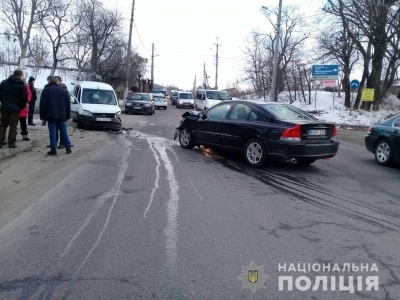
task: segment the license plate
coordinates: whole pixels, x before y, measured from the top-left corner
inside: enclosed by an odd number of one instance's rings
[[[139,110],[143,109],[140,107],[133,107],[133,109]]]
[[[308,135],[311,136],[321,136],[326,135],[326,130],[324,129],[310,129],[312,130],[308,130]]]
[[[111,118],[96,118],[97,121],[111,121]]]

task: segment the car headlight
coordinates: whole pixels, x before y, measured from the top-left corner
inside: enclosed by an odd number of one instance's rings
[[[88,112],[90,111],[85,111],[85,109],[82,114],[82,115],[87,116],[93,116],[92,113]]]
[[[117,111],[115,115],[115,118],[117,118],[121,115],[121,111]]]
[[[194,104],[194,100],[191,100],[191,104]]]
[[[151,104],[145,104],[144,107],[151,107]]]
[[[131,102],[126,102],[126,106],[131,106],[132,105]]]

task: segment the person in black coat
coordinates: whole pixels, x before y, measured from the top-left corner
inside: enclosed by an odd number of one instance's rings
[[[49,83],[42,91],[40,103],[40,119],[48,122],[48,125],[50,141],[50,146],[51,150],[46,154],[51,155],[57,155],[57,143],[56,134],[57,126],[60,130],[60,134],[64,143],[67,155],[71,153],[71,145],[67,131],[66,121],[70,118],[71,107],[69,94],[67,90],[59,87],[56,82],[55,78],[51,78]]]
[[[1,102],[0,111],[1,116],[0,129],[0,148],[2,147],[5,140],[6,131],[9,126],[8,144],[10,149],[18,147],[15,145],[17,133],[17,127],[21,110],[26,107],[28,100],[28,96],[26,87],[24,81],[24,74],[22,70],[15,70],[13,74],[7,79],[2,81],[0,85],[0,104]]]
[[[28,123],[28,125],[34,126],[37,125],[33,123],[33,117],[34,113],[35,103],[37,99],[37,94],[36,89],[34,85],[35,79],[31,75],[28,81],[29,88],[32,94],[32,97],[30,102],[29,103]]]

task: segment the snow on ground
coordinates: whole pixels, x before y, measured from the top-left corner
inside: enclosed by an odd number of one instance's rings
[[[380,106],[380,111],[376,112],[372,111],[368,112],[360,109],[358,110],[349,109],[344,106],[344,93],[341,93],[341,98],[339,98],[336,92],[334,100],[332,92],[317,91],[316,102],[315,104],[315,93],[314,90],[311,94],[311,104],[308,104],[308,94],[306,95],[307,103],[302,99],[294,102],[291,104],[307,112],[309,112],[319,119],[334,122],[339,125],[348,126],[367,126],[384,120],[395,114],[400,114],[400,100],[393,95],[390,95]],[[290,103],[289,93],[284,92],[279,94],[278,101],[284,103]],[[354,98],[355,100],[356,94],[355,93]],[[319,112],[316,115],[315,112]]]

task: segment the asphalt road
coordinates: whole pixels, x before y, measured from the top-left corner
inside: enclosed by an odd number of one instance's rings
[[[42,151],[34,155],[25,153],[0,164],[0,299],[400,299],[400,259],[399,255],[400,237],[400,168],[379,167],[363,145],[363,132],[339,130],[340,149],[335,159],[318,161],[307,168],[275,162],[258,171],[246,166],[241,156],[204,149],[183,150],[172,138],[183,111],[171,106],[166,111],[158,110],[154,116],[123,115],[124,132],[119,134],[104,132],[87,132],[81,146],[77,140],[71,156],[45,157]],[[313,286],[305,291],[299,291],[298,286],[305,286],[303,282],[289,291],[286,285],[280,291],[278,279],[283,276],[293,276],[294,283],[301,275],[310,278]],[[254,291],[242,287],[242,269],[253,263],[259,267],[259,285],[250,285],[244,273],[244,287],[261,287]],[[339,265],[341,270],[297,272],[299,264]],[[359,272],[345,269],[351,262],[357,266],[376,264],[378,271]],[[379,276],[378,290],[368,291],[364,280],[369,276]],[[343,291],[339,281],[345,275],[345,287],[349,279],[355,282],[355,292]],[[313,292],[312,288],[320,275],[330,280],[326,291],[321,283]],[[279,269],[279,265],[296,263],[296,271]],[[363,277],[364,285],[357,287],[358,277]],[[331,277],[336,277],[337,283],[333,291]]]

